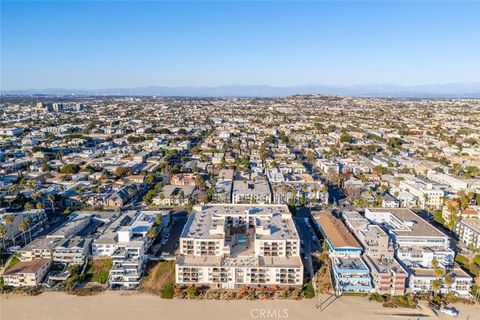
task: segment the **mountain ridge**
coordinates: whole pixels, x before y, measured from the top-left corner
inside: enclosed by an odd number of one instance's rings
[[[259,85],[235,85],[213,86],[180,86],[176,87],[162,86],[151,86],[116,88],[90,89],[66,89],[62,88],[32,89],[2,90],[2,95],[94,95],[157,96],[199,97],[281,97],[304,94],[318,94],[348,96],[404,98],[439,98],[443,97],[460,98],[480,98],[480,82],[456,82],[456,83],[407,86],[387,84],[374,84],[342,86],[320,85],[281,86]]]

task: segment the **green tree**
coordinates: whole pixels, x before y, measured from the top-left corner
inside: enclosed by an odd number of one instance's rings
[[[148,175],[146,179],[146,183],[151,184],[155,182],[155,177],[152,175]]]
[[[340,142],[343,143],[352,143],[353,141],[353,136],[352,136],[349,134],[345,132],[343,132],[340,137]]]
[[[24,205],[24,209],[27,211],[28,211],[32,210],[32,206],[30,202],[28,202]]]
[[[20,222],[19,226],[19,230],[23,232],[22,233],[24,238],[25,247],[27,245],[27,241],[26,232],[28,229],[28,227],[26,223],[24,222],[26,221],[21,221],[23,222]]]
[[[132,174],[133,172],[131,168],[123,167],[118,167],[115,171],[115,175],[118,177],[122,177],[128,174]]]
[[[76,164],[66,164],[61,168],[60,173],[65,174],[75,174],[79,172],[80,170],[80,166]]]
[[[445,285],[448,291],[449,291],[454,281],[454,278],[450,275],[446,275],[444,279]]]
[[[9,227],[13,243],[14,247],[16,245],[15,240],[14,232],[13,229],[13,225],[15,218],[13,214],[9,214],[4,217],[6,223]]]
[[[26,223],[28,230],[29,234],[30,242],[32,241],[31,234],[31,225],[32,221],[30,216],[26,216],[28,217],[25,217],[24,222]]]
[[[50,202],[51,206],[51,209],[54,214],[55,212],[55,198],[53,194],[49,194],[47,197]]]
[[[147,237],[151,239],[153,239],[156,235],[156,233],[154,228],[149,228],[149,230],[147,232]]]
[[[434,294],[438,293],[441,287],[441,281],[438,279],[436,279],[432,281],[432,289],[434,293]]]
[[[7,229],[5,225],[4,224],[0,224],[0,237],[2,240],[2,249],[0,252],[0,261],[2,264],[2,268],[3,266],[3,252],[6,248],[5,247],[5,239],[7,235]]]

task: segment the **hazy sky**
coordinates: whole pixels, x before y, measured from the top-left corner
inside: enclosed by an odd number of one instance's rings
[[[30,2],[1,0],[1,89],[58,88],[73,88],[84,89],[158,85],[162,86],[260,84],[283,86],[310,84],[342,85],[380,83],[411,85],[468,81],[480,81],[480,2],[413,1],[338,2],[196,2],[84,1]]]

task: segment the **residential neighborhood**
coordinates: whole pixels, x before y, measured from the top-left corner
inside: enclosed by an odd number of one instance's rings
[[[440,305],[457,301],[474,301],[479,298],[480,244],[480,109],[479,100],[405,100],[306,95],[267,99],[231,98],[82,97],[4,97],[1,104],[0,191],[0,228],[2,240],[2,291],[21,290],[82,292],[125,291],[151,292],[165,298],[188,299],[305,299],[325,295],[337,297],[356,293],[398,307],[414,306],[421,298]]]

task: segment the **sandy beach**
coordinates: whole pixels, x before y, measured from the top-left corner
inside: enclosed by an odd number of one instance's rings
[[[79,297],[62,293],[48,292],[35,297],[25,296],[0,296],[0,319],[5,320],[66,320],[95,319],[104,320],[140,319],[144,320],[155,319],[193,319],[197,320],[274,319],[333,319],[337,320],[364,319],[415,319],[419,318],[446,319],[451,317],[442,314],[438,316],[426,307],[414,310],[406,309],[388,309],[375,302],[369,302],[366,298],[352,297],[343,297],[334,301],[322,311],[316,307],[316,300],[290,301],[223,301],[163,300],[158,297],[139,293],[129,294],[123,294],[116,292],[108,292],[93,296]],[[459,305],[455,307],[461,311],[457,319],[480,320],[480,309],[478,304],[474,306]]]

